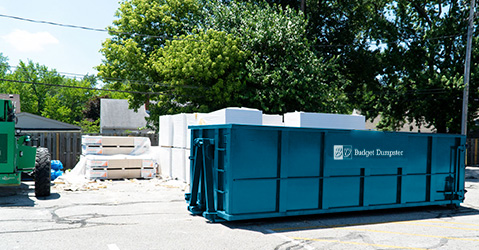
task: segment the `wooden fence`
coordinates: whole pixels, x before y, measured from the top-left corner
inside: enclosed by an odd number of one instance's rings
[[[28,133],[32,139],[29,145],[36,146],[44,147],[48,148],[51,154],[51,160],[59,160],[63,163],[64,169],[70,169],[74,167],[78,161],[80,157],[82,151],[81,140],[82,134],[78,132],[36,132],[32,133]],[[149,137],[151,142],[151,146],[158,146],[158,134],[143,134],[134,136],[138,136]],[[90,135],[113,136],[130,136],[125,134],[88,134]]]
[[[467,139],[466,156],[466,166],[479,166],[479,138],[469,138]]]

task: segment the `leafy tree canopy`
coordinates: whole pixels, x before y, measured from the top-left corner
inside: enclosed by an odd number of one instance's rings
[[[261,109],[269,113],[281,113],[298,110],[341,113],[350,111],[342,89],[347,80],[339,72],[336,66],[337,57],[323,58],[315,54],[308,39],[306,30],[308,22],[301,13],[290,8],[271,7],[266,4],[246,4],[233,2],[181,0],[161,1],[132,0],[123,2],[117,13],[118,18],[110,29],[110,33],[113,37],[105,42],[101,51],[105,57],[103,63],[97,67],[102,78],[117,87],[127,83],[127,89],[151,94],[131,94],[130,105],[135,108],[151,101],[156,105],[150,105],[151,118],[156,124],[159,114],[199,111],[209,111],[230,106],[244,106]],[[114,78],[120,78],[128,81],[119,81]]]
[[[261,109],[270,113],[282,113],[297,110],[346,113],[356,107],[369,118],[382,117],[380,128],[387,130],[397,129],[407,122],[414,122],[422,126],[433,126],[439,132],[459,132],[462,96],[468,1],[436,0],[422,3],[408,0],[363,0],[339,1],[305,0],[305,12],[300,11],[302,1],[280,0],[251,1],[191,0],[154,1],[132,0],[123,2],[117,13],[118,18],[109,29],[112,38],[106,41],[102,50],[105,60],[98,68],[103,79],[113,86],[151,94],[130,94],[130,105],[136,108],[151,101],[152,118],[155,123],[159,114],[206,110],[233,104]],[[223,48],[229,56],[222,55],[221,67],[225,69],[224,74],[218,74],[217,68],[211,67],[220,54],[206,44],[224,44],[231,34],[236,51]],[[477,99],[477,68],[472,65],[471,100]],[[479,108],[477,102],[469,102],[471,114]],[[469,115],[469,124],[473,125],[474,115]],[[474,49],[473,58],[478,55],[479,51]]]
[[[328,57],[339,56],[339,69],[345,77],[350,80],[345,89],[350,103],[372,119],[381,113],[382,119],[380,127],[387,130],[396,130],[407,122],[415,122],[423,126],[433,126],[439,132],[460,133],[465,48],[469,1],[433,1],[421,2],[405,0],[394,1],[388,0],[371,1],[367,0],[337,1],[306,0],[306,13],[310,21],[308,27],[309,40],[315,43],[316,52],[320,55]],[[471,84],[471,100],[477,99],[477,67],[471,66],[472,71]],[[477,102],[469,102],[469,128],[473,123],[478,106]],[[299,8],[301,3],[287,0],[268,0],[268,2]],[[474,49],[473,59],[479,51]]]
[[[175,106],[176,110],[188,112],[195,111],[208,112],[229,106],[241,105],[241,94],[246,90],[242,74],[246,53],[239,48],[239,41],[226,33],[212,30],[205,32],[196,32],[192,35],[180,36],[178,40],[167,41],[164,47],[158,50],[150,59],[150,65],[161,80],[173,88],[167,94],[159,96],[158,105],[167,107]],[[160,87],[153,90],[161,90]]]
[[[165,45],[166,41],[171,40],[175,36],[187,35],[194,27],[193,23],[197,20],[200,7],[196,0],[151,1],[143,0],[131,0],[121,2],[116,14],[117,20],[113,21],[113,25],[108,28],[112,38],[105,41],[100,52],[105,56],[103,63],[97,67],[100,76],[111,88],[142,92],[154,92],[155,85],[168,86],[161,82],[149,62],[153,53]],[[150,99],[157,99],[160,93],[148,94],[129,94],[130,108],[138,109],[141,105],[146,104],[150,110],[150,126],[158,127],[158,118],[160,113],[164,114],[166,110],[156,105],[149,105]]]
[[[337,57],[327,58],[318,57],[313,51],[306,32],[308,23],[303,14],[288,7],[283,9],[277,6],[258,3],[242,3],[234,2],[220,3],[212,1],[205,5],[209,14],[207,23],[214,29],[225,31],[240,39],[242,49],[249,52],[246,60],[247,90],[244,95],[245,106],[258,108],[270,113],[282,113],[299,110],[307,111],[341,113],[350,111],[341,87],[348,82],[337,69]]]
[[[30,61],[27,63],[20,61],[19,65],[10,73],[6,71],[4,78],[8,80],[23,81],[27,83],[6,81],[0,81],[0,92],[4,93],[19,94],[22,105],[22,112],[27,112],[68,123],[80,122],[83,118],[82,111],[89,98],[98,94],[96,90],[82,89],[77,87],[88,88],[94,88],[96,83],[91,81],[88,77],[82,80],[70,79],[60,75],[54,70],[50,70],[45,66]]]

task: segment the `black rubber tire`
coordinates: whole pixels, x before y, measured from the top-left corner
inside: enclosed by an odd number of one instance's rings
[[[35,166],[34,174],[35,186],[35,197],[45,197],[50,195],[51,191],[50,192],[51,184],[51,165],[50,154],[47,148],[42,148],[38,147],[37,150]]]

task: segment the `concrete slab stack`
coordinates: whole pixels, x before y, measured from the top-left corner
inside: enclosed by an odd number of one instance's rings
[[[161,175],[166,178],[178,179],[190,183],[190,167],[191,131],[187,126],[195,125],[218,124],[239,124],[262,125],[262,111],[246,108],[226,108],[209,113],[202,113],[167,115],[160,117],[160,128],[159,132],[160,152],[160,160]]]
[[[284,122],[285,126],[292,127],[318,128],[331,129],[354,129],[365,130],[365,117],[361,115],[330,114],[326,113],[297,112],[284,113]]]
[[[233,124],[275,126],[303,127],[335,129],[365,129],[365,117],[360,115],[352,115],[332,114],[301,112],[293,112],[282,115],[276,114],[264,114],[261,110],[246,108],[227,108],[208,113],[178,114],[160,116],[159,142],[159,160],[161,171],[161,175],[166,178],[178,179],[190,183],[190,150],[193,148],[191,144],[191,131],[187,126],[196,125],[210,125]]]

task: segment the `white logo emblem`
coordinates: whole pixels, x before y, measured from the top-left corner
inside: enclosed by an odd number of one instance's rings
[[[352,159],[352,145],[334,145],[334,160],[341,160],[348,159],[348,160]]]

